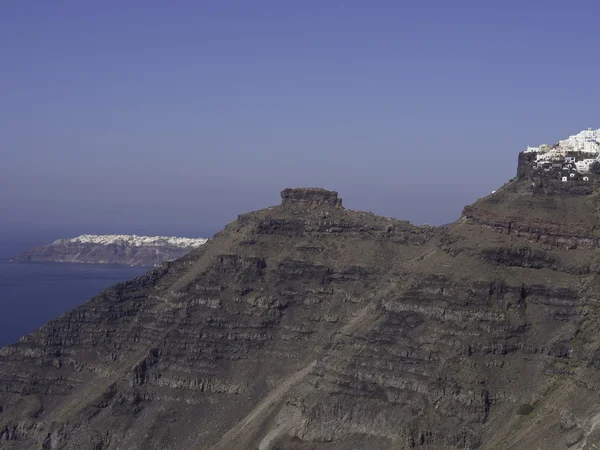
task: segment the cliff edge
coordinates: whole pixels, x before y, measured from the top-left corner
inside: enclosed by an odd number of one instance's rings
[[[597,244],[596,190],[581,195],[536,189],[529,177],[518,177],[497,192],[466,208],[462,219],[442,228],[418,227],[406,222],[344,208],[335,192],[316,189],[285,189],[280,205],[242,215],[205,244],[173,262],[164,263],[146,275],[112,287],[10,346],[0,349],[0,449],[22,449],[251,449],[340,450],[351,449],[582,449],[600,445],[598,396],[600,392],[600,254]]]

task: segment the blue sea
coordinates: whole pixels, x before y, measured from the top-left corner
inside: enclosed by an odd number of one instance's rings
[[[61,236],[54,236],[8,233],[0,233],[0,347],[17,341],[20,337],[33,331],[53,318],[83,303],[104,289],[116,283],[144,274],[150,268],[112,265],[66,264],[39,264],[7,263],[6,259],[26,248],[51,242]]]

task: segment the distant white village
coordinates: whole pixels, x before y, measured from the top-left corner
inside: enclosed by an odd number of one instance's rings
[[[86,234],[73,238],[64,238],[54,241],[53,245],[69,243],[94,244],[105,245],[119,244],[128,245],[133,247],[156,246],[161,246],[183,248],[196,248],[206,243],[209,239],[201,238],[189,238],[179,237],[157,236],[121,235],[99,235]]]
[[[583,175],[590,171],[590,166],[595,162],[600,162],[600,129],[596,130],[590,128],[559,142],[551,146],[545,144],[538,147],[532,147],[528,146],[524,153],[536,153],[536,157],[533,163],[534,169],[550,172],[560,171],[560,179],[564,182],[571,180],[575,180],[589,181],[589,177]]]

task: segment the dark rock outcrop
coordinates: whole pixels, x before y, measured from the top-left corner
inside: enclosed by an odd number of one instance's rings
[[[288,188],[281,191],[282,204],[295,204],[300,203],[320,205],[342,206],[342,199],[338,199],[338,193],[334,191],[330,191],[319,188]]]

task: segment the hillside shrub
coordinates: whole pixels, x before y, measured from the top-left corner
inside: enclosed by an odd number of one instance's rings
[[[534,407],[530,404],[521,404],[517,410],[517,414],[520,415],[529,415],[534,409]]]

